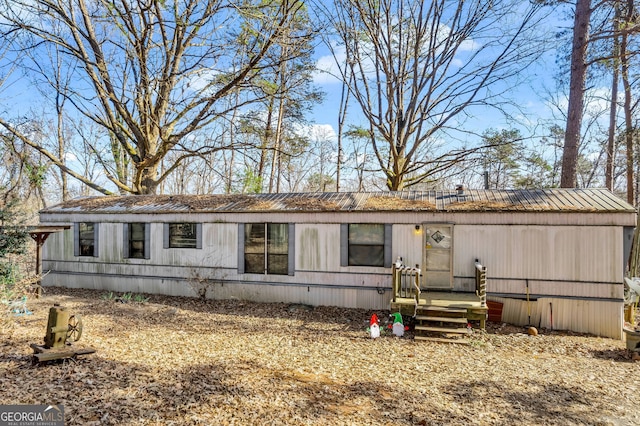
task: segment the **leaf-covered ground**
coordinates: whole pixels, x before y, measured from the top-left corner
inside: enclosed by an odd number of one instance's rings
[[[388,334],[372,341],[365,330],[372,312],[362,310],[277,304],[261,304],[238,301],[205,301],[197,299],[150,296],[148,303],[123,303],[103,299],[101,292],[48,288],[42,298],[27,302],[32,315],[17,318],[14,328],[3,331],[0,347],[0,404],[64,404],[67,425],[224,424],[251,425],[435,425],[439,424],[494,425],[532,424],[559,425],[640,425],[640,362],[634,362],[623,341],[542,330],[538,336],[527,336],[524,329],[490,323],[486,333],[475,331],[468,346],[414,341],[409,333],[401,339]],[[71,360],[32,365],[31,343],[42,343],[49,308],[56,302],[83,316],[84,332],[77,346],[91,346],[98,352]],[[383,319],[389,312],[376,312]]]

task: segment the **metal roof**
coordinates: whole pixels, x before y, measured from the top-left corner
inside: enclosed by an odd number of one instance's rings
[[[449,211],[472,212],[484,211],[521,212],[635,212],[635,208],[606,189],[537,189],[515,190],[480,190],[466,189],[462,191],[415,191],[381,192],[301,193],[213,195],[150,195],[128,196],[105,196],[78,198],[44,209],[40,213],[67,213],[80,212],[113,213],[229,212],[270,212],[369,211]]]

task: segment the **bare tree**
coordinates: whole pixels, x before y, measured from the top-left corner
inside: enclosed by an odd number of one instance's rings
[[[417,0],[335,0],[336,8],[327,12],[348,59],[347,66],[340,68],[344,82],[354,80],[350,86],[351,94],[370,126],[371,141],[379,168],[385,175],[388,189],[399,190],[425,181],[477,151],[447,147],[446,151],[436,153],[426,149],[443,130],[457,128],[460,120],[475,107],[493,107],[499,110],[507,103],[505,80],[515,85],[520,71],[538,58],[543,53],[542,40],[536,30],[544,18],[543,12],[550,12],[551,8],[543,8],[538,4],[504,0],[489,2],[479,0],[467,1],[436,0],[429,2]]]
[[[38,122],[43,135],[43,146],[55,153],[60,162],[66,166],[68,150],[73,138],[73,120],[67,114],[67,97],[69,93],[71,84],[73,67],[65,66],[63,55],[58,45],[52,45],[45,45],[39,49],[19,49],[29,57],[29,61],[23,61],[23,69],[27,77],[33,81],[33,85],[42,97],[43,101],[39,106],[38,110],[33,111],[33,123]],[[67,175],[62,169],[56,168],[50,172],[58,183],[62,201],[69,199],[69,187]],[[52,111],[51,115],[47,111]]]
[[[334,159],[337,154],[337,147],[334,143],[335,136],[334,132],[326,127],[317,126],[311,129],[310,134],[310,149],[307,154],[310,158],[310,163],[307,169],[309,174],[307,178],[306,190],[316,192],[327,192],[335,190],[335,179],[337,175],[336,163]]]
[[[344,132],[344,137],[349,140],[348,149],[345,153],[345,160],[344,164],[345,168],[351,169],[354,176],[353,183],[351,183],[351,189],[360,192],[373,189],[371,188],[377,186],[373,175],[375,171],[371,165],[375,165],[375,153],[374,155],[371,141],[372,137],[369,130],[362,127],[350,126],[348,130]],[[345,173],[348,177],[351,173]]]
[[[116,171],[113,158],[100,158],[108,178],[119,190],[135,194],[154,193],[159,184],[185,159],[221,149],[212,145],[193,146],[188,136],[237,108],[255,100],[249,93],[240,104],[224,102],[236,89],[249,86],[264,69],[278,67],[287,57],[272,57],[266,54],[274,43],[286,43],[284,30],[302,9],[303,2],[299,0],[248,1],[240,3],[216,0],[93,0],[1,0],[0,13],[4,26],[19,30],[33,38],[33,50],[43,43],[58,45],[71,61],[77,61],[81,65],[74,68],[75,86],[66,96],[78,111],[105,129],[117,145],[117,149],[130,161],[133,171],[130,181],[125,181]],[[66,166],[56,155],[37,143],[17,124],[8,119],[0,119],[0,124],[11,133],[46,156],[56,165],[97,191],[111,193],[109,189],[90,180]],[[180,152],[172,164],[159,173],[161,162],[171,150]],[[243,44],[243,55],[238,55],[238,44]]]

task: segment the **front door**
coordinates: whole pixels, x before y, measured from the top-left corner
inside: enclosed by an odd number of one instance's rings
[[[422,284],[423,287],[428,289],[451,290],[453,281],[452,276],[453,242],[453,224],[433,224],[427,223],[423,225],[424,232]]]

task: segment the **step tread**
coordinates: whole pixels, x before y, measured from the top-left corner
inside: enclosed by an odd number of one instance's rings
[[[458,323],[462,323],[466,324],[468,322],[467,318],[459,317],[451,317],[433,316],[417,315],[415,318],[416,320],[427,321],[443,322]]]
[[[416,325],[415,330],[434,332],[464,334],[468,333],[467,327],[461,328],[440,327],[432,326],[428,326]]]
[[[441,343],[463,344],[468,345],[470,344],[470,341],[466,339],[457,339],[439,338],[435,337],[421,336],[418,335],[413,338],[416,340],[429,341]]]
[[[418,307],[418,311],[435,311],[439,312],[456,313],[466,313],[468,309],[464,308],[451,308],[432,305],[422,305]]]

